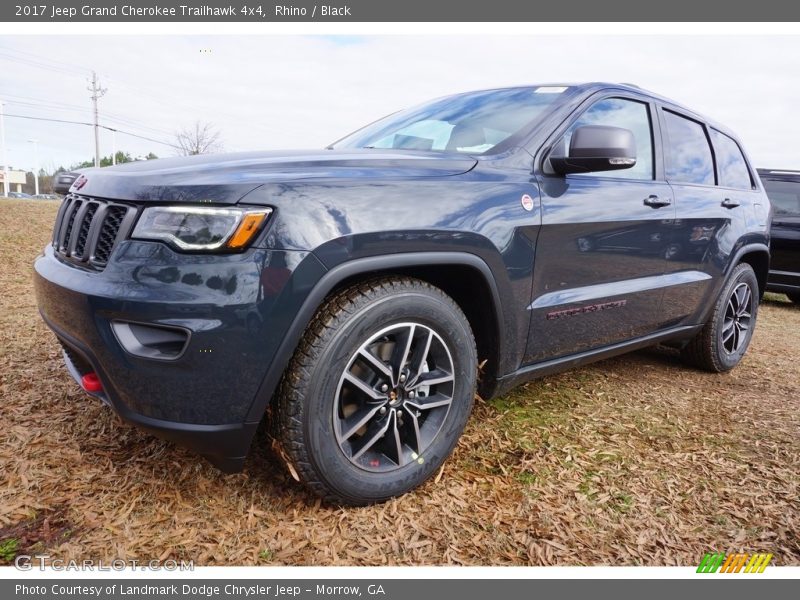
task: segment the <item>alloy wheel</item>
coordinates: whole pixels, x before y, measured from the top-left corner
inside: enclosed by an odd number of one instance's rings
[[[453,399],[455,379],[452,355],[443,338],[431,328],[420,323],[404,322],[385,328],[372,336],[353,354],[339,379],[333,411],[334,428],[337,442],[344,455],[355,465],[364,470],[376,472],[390,472],[414,462],[422,465],[427,450],[445,422]]]
[[[733,354],[741,350],[747,340],[751,326],[753,296],[749,285],[742,281],[734,289],[727,303],[721,334],[722,346],[728,354]]]

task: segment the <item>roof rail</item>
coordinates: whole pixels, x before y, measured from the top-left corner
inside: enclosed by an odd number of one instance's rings
[[[784,174],[789,175],[800,175],[800,170],[780,169],[774,169],[758,168],[757,171],[761,174],[771,174],[780,175]]]

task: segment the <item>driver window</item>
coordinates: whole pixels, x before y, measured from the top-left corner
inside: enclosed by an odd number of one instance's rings
[[[610,126],[628,129],[633,133],[636,142],[637,154],[637,160],[635,165],[628,169],[572,175],[583,177],[589,176],[645,180],[654,178],[652,132],[648,104],[632,100],[619,98],[608,98],[595,103],[574,122],[564,136],[565,150],[569,148],[572,132],[577,127],[588,125]]]

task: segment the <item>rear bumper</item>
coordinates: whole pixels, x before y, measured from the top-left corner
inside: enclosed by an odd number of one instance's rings
[[[292,314],[290,309],[302,289],[291,277],[308,253],[253,249],[243,254],[212,256],[178,254],[160,243],[127,241],[120,244],[103,272],[88,271],[62,262],[49,245],[35,263],[34,282],[40,313],[66,350],[65,357],[69,371],[78,382],[85,372],[96,372],[104,388],[98,396],[118,413],[122,419],[198,452],[227,473],[241,469],[264,410],[254,415],[253,404]],[[133,356],[125,350],[112,330],[112,323],[121,321],[176,327],[190,331],[185,350],[170,361]]]

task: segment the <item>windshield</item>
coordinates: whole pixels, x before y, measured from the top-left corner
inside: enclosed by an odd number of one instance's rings
[[[459,152],[470,154],[485,154],[515,134],[527,129],[557,100],[566,87],[525,87],[465,93],[437,100],[393,114],[363,128],[332,145],[335,149],[349,149],[370,148]]]

